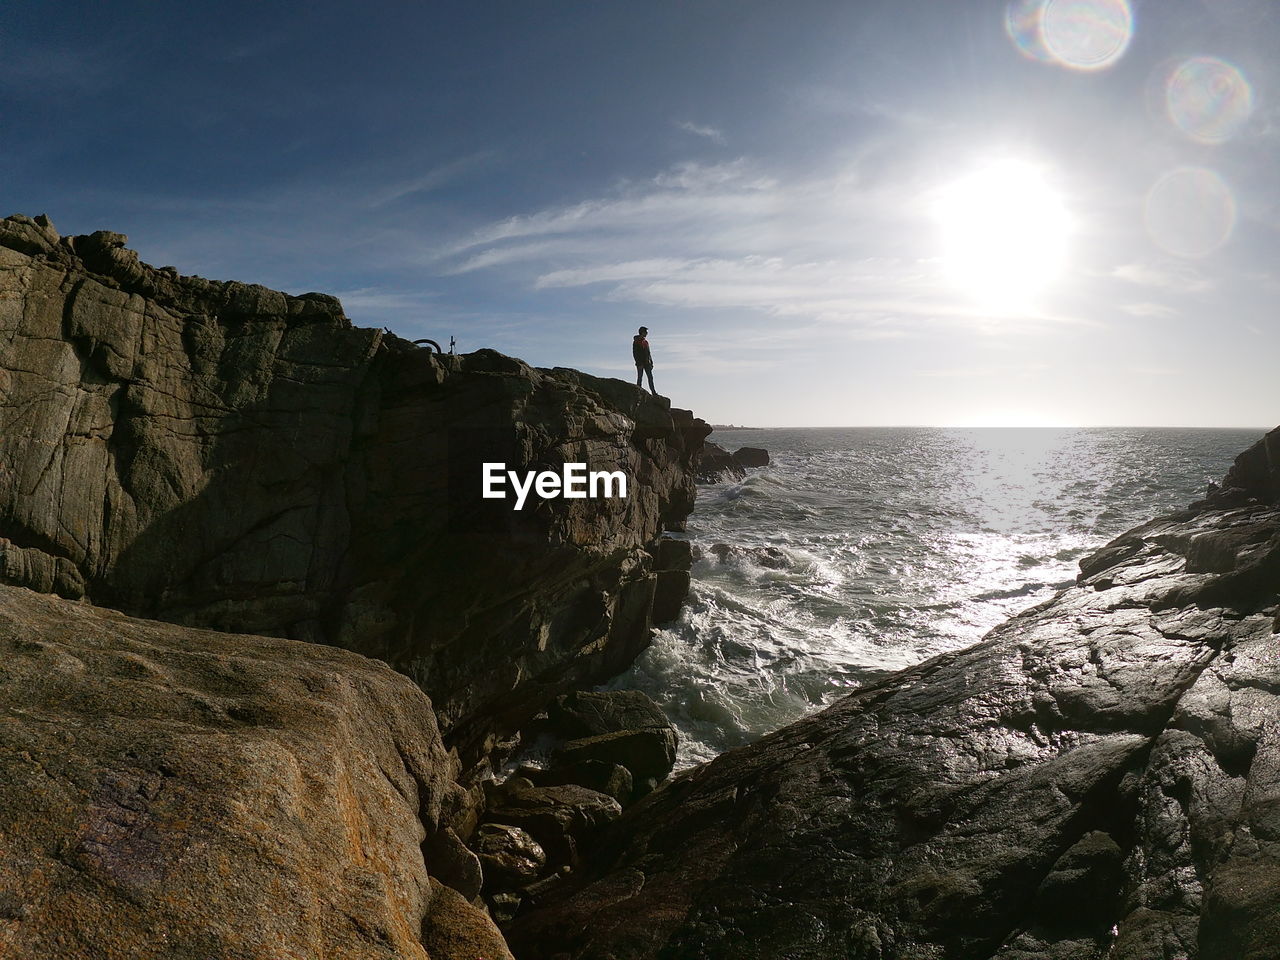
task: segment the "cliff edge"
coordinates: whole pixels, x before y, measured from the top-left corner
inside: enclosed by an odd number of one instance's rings
[[[475,762],[558,694],[620,673],[647,644],[655,594],[667,616],[688,583],[676,551],[659,549],[664,529],[680,529],[694,502],[693,457],[710,427],[625,383],[565,370],[539,370],[492,351],[446,357],[378,330],[353,327],[336,299],[318,293],[292,297],[259,286],[214,282],[143,264],[118,233],[61,238],[46,217],[0,220],[0,581],[180,624],[327,643],[378,657],[414,678],[431,697],[446,741]],[[632,484],[627,499],[544,500],[519,512],[479,498],[481,462],[491,460],[519,469],[583,461],[596,470],[624,472]],[[664,570],[659,555],[677,557],[676,568]]]

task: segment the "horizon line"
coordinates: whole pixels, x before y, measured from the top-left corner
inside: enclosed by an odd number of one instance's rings
[[[937,424],[878,423],[872,424],[816,425],[723,425],[709,424],[715,429],[731,430],[738,429],[758,430],[845,429],[955,429],[978,430],[990,429],[1013,430],[1075,430],[1100,429],[1181,430],[1261,431],[1267,433],[1280,427],[1180,425],[1105,424],[1067,425],[1044,424],[1030,425],[1008,424]]]

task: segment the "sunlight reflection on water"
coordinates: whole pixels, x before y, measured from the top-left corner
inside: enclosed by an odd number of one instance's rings
[[[693,599],[679,622],[658,631],[654,645],[616,685],[640,687],[660,702],[682,731],[681,765],[697,762],[791,722],[877,675],[974,642],[1007,617],[1048,597],[1074,579],[1078,559],[1124,530],[1202,495],[1207,481],[1220,479],[1233,456],[1257,438],[1251,431],[888,429],[718,432],[717,442],[766,447],[775,461],[741,483],[703,486],[688,535],[703,553],[694,568]],[[716,542],[730,545],[723,558],[709,550]]]

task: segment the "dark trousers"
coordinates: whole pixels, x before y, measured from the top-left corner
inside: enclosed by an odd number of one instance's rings
[[[650,392],[656,396],[656,390],[654,386],[652,372],[652,365],[644,366],[637,364],[637,375],[636,386],[641,388],[643,377],[647,374]]]

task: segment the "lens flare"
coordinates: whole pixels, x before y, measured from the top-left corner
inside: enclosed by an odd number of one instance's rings
[[[1214,57],[1198,56],[1186,60],[1174,70],[1166,85],[1166,105],[1169,118],[1176,126],[1193,139],[1206,144],[1223,143],[1238,134],[1253,113],[1253,90],[1241,71],[1230,63]]]
[[[1044,8],[1049,0],[1012,0],[1006,7],[1005,29],[1008,36],[1020,52],[1028,58],[1041,62],[1053,62],[1054,59],[1045,45],[1042,32]]]
[[[1110,66],[1120,58],[1127,48],[1133,34],[1133,15],[1128,0],[1010,0],[1006,7],[1005,31],[1021,54],[1031,59],[1083,71],[1099,70]]]
[[[1231,189],[1216,172],[1203,168],[1180,168],[1167,172],[1148,192],[1145,208],[1146,228],[1153,241],[1164,250],[1177,256],[1195,258],[1207,256],[1227,242],[1234,228],[1236,217],[1236,203]]]
[[[1050,53],[1062,65],[1081,70],[1099,70],[1110,66],[1122,56],[1131,40],[1133,29],[1133,16],[1127,0],[1049,0],[1044,9],[1042,31],[1045,45]]]

